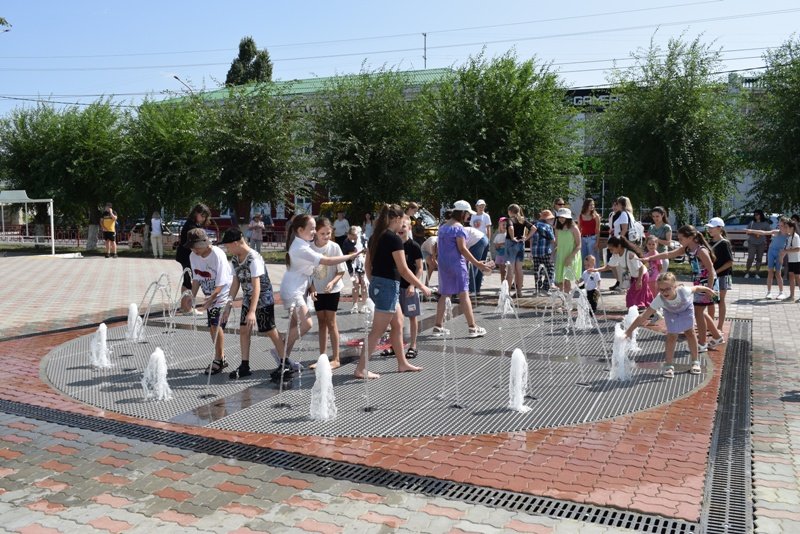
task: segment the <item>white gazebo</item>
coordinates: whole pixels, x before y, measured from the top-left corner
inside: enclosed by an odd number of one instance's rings
[[[29,237],[28,218],[28,204],[45,203],[49,204],[51,249],[51,254],[55,256],[54,208],[53,205],[53,199],[33,199],[29,198],[25,190],[7,190],[5,191],[0,191],[0,220],[2,220],[2,230],[5,234],[5,228],[4,207],[7,205],[20,204],[24,204],[25,216],[26,237]]]

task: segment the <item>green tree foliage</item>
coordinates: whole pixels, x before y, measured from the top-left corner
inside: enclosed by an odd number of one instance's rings
[[[313,134],[313,150],[324,185],[343,199],[353,203],[352,210],[361,212],[372,209],[375,203],[414,198],[417,193],[416,187],[422,174],[422,151],[424,147],[421,124],[419,102],[408,97],[405,92],[408,82],[407,74],[385,70],[370,72],[362,70],[359,75],[334,77],[317,98],[314,105],[315,111],[311,118]]]
[[[756,180],[753,198],[762,206],[768,206],[772,209],[787,210],[800,206],[800,113],[798,106],[800,99],[800,39],[795,38],[787,41],[777,49],[768,51],[765,57],[767,68],[750,98],[751,110],[748,122],[747,156],[756,173]]]
[[[270,82],[272,77],[273,64],[266,49],[258,50],[255,42],[253,38],[249,36],[244,38],[240,41],[239,48],[239,54],[233,61],[226,77],[226,86],[233,86],[242,85],[251,82]]]
[[[441,199],[485,199],[490,209],[504,214],[508,204],[515,203],[537,210],[551,205],[553,198],[567,195],[576,154],[572,144],[572,111],[566,106],[565,92],[556,75],[545,66],[537,66],[534,60],[519,62],[514,54],[508,53],[501,57],[488,60],[482,55],[471,59],[466,65],[458,69],[453,76],[427,91],[424,98],[426,103],[428,148],[434,168],[428,189]]]
[[[7,19],[0,17],[0,27],[10,27],[11,25],[12,24],[8,23]]]
[[[212,172],[209,168],[205,151],[200,139],[199,126],[202,109],[194,98],[167,103],[144,102],[126,123],[123,149],[119,159],[126,180],[136,184],[134,198],[139,210],[146,214],[163,207],[166,213],[184,214],[194,202],[201,199]]]
[[[307,166],[303,147],[306,141],[300,123],[301,108],[269,85],[250,90],[231,88],[224,100],[203,107],[200,124],[200,139],[213,175],[207,184],[206,198],[219,204],[234,207],[240,222],[246,222],[252,202],[281,201],[295,194],[302,195],[306,192]]]
[[[663,205],[683,216],[686,202],[701,207],[723,200],[735,185],[740,163],[737,147],[741,132],[741,114],[727,85],[713,75],[719,66],[719,53],[695,38],[691,43],[679,38],[669,40],[666,50],[652,43],[648,49],[634,52],[635,65],[627,69],[615,71],[612,77],[613,90],[619,98],[614,102],[593,122],[597,128],[593,133],[606,160],[615,190],[631,198],[635,205]]]

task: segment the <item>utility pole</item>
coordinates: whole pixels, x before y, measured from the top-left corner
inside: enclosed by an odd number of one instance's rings
[[[173,75],[173,78],[178,81],[184,86],[188,89],[189,93],[193,96],[195,94],[191,86],[190,86],[185,82],[177,75]]]
[[[422,32],[423,40],[423,51],[424,69],[427,69],[427,33]]]

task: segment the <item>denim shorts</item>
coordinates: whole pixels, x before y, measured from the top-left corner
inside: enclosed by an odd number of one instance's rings
[[[730,290],[732,287],[732,275],[725,275],[717,277],[718,281],[718,286],[720,291],[725,290]]]
[[[390,313],[395,313],[399,298],[399,288],[400,282],[396,280],[373,276],[368,289],[368,294],[375,306],[375,310],[379,312]]]
[[[522,262],[524,259],[524,242],[512,242],[508,241],[506,242],[504,258],[507,264],[511,264],[517,262]]]

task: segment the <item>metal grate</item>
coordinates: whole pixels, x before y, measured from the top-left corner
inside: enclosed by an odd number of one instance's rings
[[[208,454],[267,465],[273,467],[344,480],[434,496],[534,515],[581,521],[611,528],[623,528],[645,533],[662,534],[686,534],[699,532],[699,524],[669,518],[589,505],[443,480],[318,458],[204,437],[184,434],[127,423],[2,400],[0,400],[0,411],[11,414],[107,434]]]
[[[709,464],[701,520],[705,532],[713,534],[720,533],[731,534],[753,532],[753,505],[752,496],[750,424],[751,405],[750,377],[752,356],[751,343],[752,325],[750,321],[733,319],[723,368],[713,435],[709,455]]]

